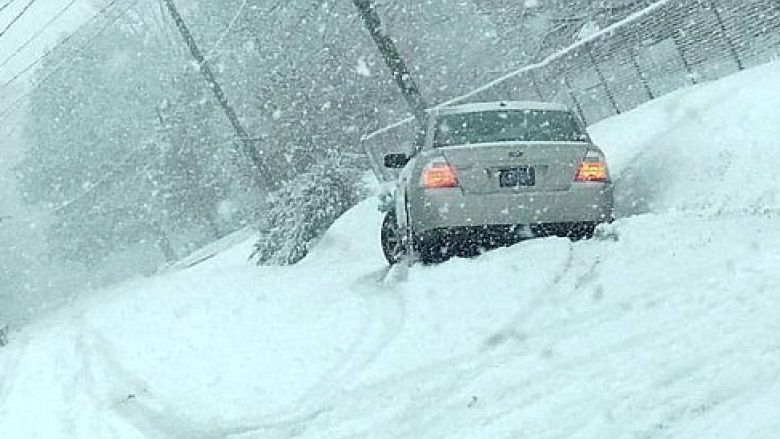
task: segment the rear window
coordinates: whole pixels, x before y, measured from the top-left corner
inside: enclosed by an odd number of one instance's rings
[[[499,110],[492,111],[442,115],[437,118],[434,137],[434,147],[466,144],[514,141],[538,141],[542,142],[553,141],[587,141],[587,135],[580,127],[573,115],[567,111],[531,110]]]

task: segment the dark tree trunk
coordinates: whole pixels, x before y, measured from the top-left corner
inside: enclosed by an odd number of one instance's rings
[[[163,255],[167,263],[172,263],[178,260],[178,257],[168,236],[165,231],[162,230],[162,228],[158,227],[156,232],[157,236],[157,245],[159,249]]]

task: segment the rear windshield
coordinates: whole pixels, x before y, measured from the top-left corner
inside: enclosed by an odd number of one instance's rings
[[[497,110],[491,111],[442,115],[437,118],[434,137],[434,147],[468,144],[513,141],[587,141],[587,135],[580,127],[572,113],[565,111],[533,110]]]

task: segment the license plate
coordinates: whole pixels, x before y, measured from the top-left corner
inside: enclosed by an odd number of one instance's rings
[[[502,170],[499,173],[499,179],[500,187],[526,187],[535,185],[535,169],[532,167],[523,167],[519,168],[515,168]]]

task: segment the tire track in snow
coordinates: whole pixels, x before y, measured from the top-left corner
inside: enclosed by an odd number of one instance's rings
[[[606,361],[638,346],[645,346],[653,340],[664,339],[680,339],[691,331],[691,327],[680,327],[672,331],[665,327],[658,327],[622,338],[613,342],[594,346],[577,355],[550,361],[550,366],[523,377],[505,389],[504,395],[521,395],[521,399],[512,399],[511,406],[532,406],[561,392],[567,391],[561,382],[577,382],[577,379],[567,379],[565,374],[582,375],[579,367],[583,364],[592,364],[599,359]],[[449,375],[442,385],[429,389],[415,397],[422,402],[413,404],[402,413],[408,431],[401,431],[392,437],[410,437],[424,430],[423,424],[429,424],[432,432],[436,427],[436,420],[452,410],[454,406],[462,406],[465,400],[463,390],[490,370],[487,363],[521,365],[525,360],[515,352],[489,356],[489,361],[475,357],[468,361],[455,364],[449,371],[445,369],[448,365],[435,365],[432,375]],[[675,405],[659,417],[669,427],[669,421],[679,422],[686,417],[694,417],[702,414],[695,407],[717,405],[735,395],[729,395],[713,398],[698,399],[684,393],[677,395],[674,386],[668,385],[657,388],[654,392],[670,393],[666,398]],[[727,357],[730,349],[720,346],[695,357],[682,375],[686,377],[705,374],[717,368],[717,359]],[[568,432],[560,437],[570,437],[580,431],[584,425],[567,425]],[[509,407],[504,415],[492,415],[498,423],[503,416],[512,416],[515,409]],[[581,327],[588,324],[581,324],[565,333],[582,333]],[[648,421],[648,431],[653,431],[654,421]],[[398,421],[394,418],[386,421],[388,427]],[[578,406],[583,402],[578,400],[567,405]],[[417,376],[414,381],[424,381],[424,376]],[[706,324],[707,320],[703,318],[696,324]],[[383,429],[379,426],[372,425],[372,430]],[[529,386],[537,390],[529,393]],[[414,383],[407,383],[406,386],[414,387]],[[419,418],[415,421],[408,422],[412,418]]]
[[[115,383],[102,399],[110,401],[111,410],[146,436],[155,439],[207,439],[249,437],[288,437],[302,433],[306,424],[332,408],[333,402],[355,376],[374,361],[399,332],[405,318],[405,306],[402,296],[396,292],[398,284],[389,278],[393,273],[388,267],[364,275],[345,287],[360,303],[364,313],[358,336],[347,350],[343,360],[324,374],[316,383],[292,404],[282,411],[263,416],[263,419],[238,425],[203,425],[179,415],[172,404],[156,396],[145,381],[132,373],[118,360],[109,341],[96,330],[84,331],[82,344],[88,347],[82,349],[85,364],[89,364]]]
[[[517,352],[507,356],[493,352],[500,346],[513,339],[523,344],[528,336],[517,327],[523,325],[547,304],[559,299],[557,291],[566,280],[578,280],[589,273],[593,273],[600,262],[599,258],[589,265],[577,265],[575,255],[575,245],[569,241],[566,247],[565,255],[558,263],[550,282],[539,288],[528,303],[511,317],[503,329],[485,340],[479,350],[471,355],[448,359],[412,373],[413,381],[429,375],[441,381],[437,386],[427,388],[420,398],[423,402],[414,404],[404,412],[411,417],[426,417],[433,420],[437,417],[436,413],[445,413],[448,409],[437,402],[437,409],[425,406],[425,401],[438,400],[437,394],[452,394],[454,389],[464,389],[485,374],[485,370],[490,370],[489,364],[516,358]],[[414,427],[410,427],[409,431],[398,433],[396,437],[410,437],[421,427],[416,422]],[[407,375],[393,378],[388,382],[397,382],[399,386],[403,386],[403,381],[411,378]],[[443,369],[449,369],[448,377],[441,379]]]
[[[483,375],[486,365],[495,361],[496,356],[485,350],[486,341],[480,349],[473,353],[447,358],[432,364],[428,364],[413,371],[399,375],[389,377],[379,383],[368,386],[380,388],[386,387],[401,388],[409,386],[409,382],[425,382],[425,392],[419,394],[422,400],[435,400],[437,394],[446,394],[453,389],[462,389]],[[553,294],[552,290],[560,284],[573,268],[574,262],[572,243],[567,241],[565,248],[561,250],[557,264],[552,264],[556,269],[549,282],[538,289],[526,306],[516,313],[505,326],[511,330],[516,321],[529,318],[547,301],[546,297]],[[360,277],[357,282],[375,281],[376,290],[387,284],[394,290],[401,286],[408,277],[409,267],[400,267]],[[413,403],[413,408],[409,409],[409,416],[421,416],[416,412],[424,403]],[[345,393],[344,398],[359,392],[361,388],[351,389]],[[378,350],[374,358],[393,340],[386,341],[382,349]],[[507,331],[499,331],[492,339],[502,336]],[[376,414],[369,412],[362,416],[372,417]],[[448,370],[448,374],[442,374],[441,370]],[[409,437],[413,436],[413,431],[409,431]],[[353,437],[362,437],[359,433]],[[404,437],[403,433],[397,437]],[[502,344],[506,339],[498,343]],[[416,393],[421,392],[417,388]]]
[[[173,407],[148,391],[148,385],[130,373],[116,360],[107,341],[97,334],[96,363],[102,364],[105,369],[128,389],[127,396],[114,396],[114,410],[146,435],[153,438],[184,438],[205,439],[251,437],[288,437],[304,433],[308,424],[324,413],[335,409],[334,402],[341,392],[349,393],[346,389],[349,382],[377,358],[400,332],[406,317],[405,302],[399,290],[409,273],[410,267],[382,268],[360,276],[346,288],[362,302],[361,308],[365,310],[359,336],[347,350],[343,361],[330,370],[291,406],[296,408],[264,416],[264,420],[239,425],[218,427],[201,425],[179,415]],[[574,263],[572,244],[567,242],[566,256],[550,283],[540,289],[531,301],[510,322],[521,321],[530,318],[548,299],[544,299],[564,280]],[[442,387],[463,387],[481,375],[481,365],[492,360],[488,358],[465,357],[460,359],[448,359],[445,363],[451,365],[458,363],[457,367],[460,371],[452,382],[443,383]]]
[[[91,356],[88,361],[114,382],[113,388],[104,390],[106,400],[110,401],[109,408],[121,419],[131,425],[149,439],[220,439],[240,436],[247,433],[263,431],[265,437],[289,437],[299,430],[299,425],[316,418],[323,411],[317,410],[312,412],[290,415],[285,418],[267,422],[261,421],[230,426],[229,425],[215,426],[213,421],[207,425],[181,415],[171,403],[159,397],[151,390],[151,386],[142,379],[132,373],[118,361],[109,342],[99,332],[94,332],[89,335],[89,344],[93,346]]]
[[[399,289],[408,278],[410,267],[404,264],[399,264],[391,267],[385,267],[359,276],[348,285],[348,290],[363,302],[364,318],[360,331],[361,336],[352,343],[345,356],[346,360],[332,369],[301,398],[295,415],[289,415],[280,420],[248,427],[243,431],[226,436],[234,439],[245,438],[268,438],[270,433],[277,437],[289,437],[301,435],[309,428],[308,423],[315,420],[324,413],[334,410],[336,398],[348,392],[348,384],[364,370],[369,367],[400,333],[406,319],[406,303]]]
[[[180,415],[172,403],[156,395],[148,383],[129,371],[117,358],[109,341],[96,331],[89,334],[87,343],[91,346],[90,353],[86,360],[114,383],[111,389],[103,389],[104,395],[102,399],[107,401],[108,408],[125,422],[131,425],[146,438],[153,439],[221,439],[243,434],[249,432],[268,429],[287,430],[273,437],[289,437],[291,432],[295,430],[298,424],[316,418],[319,412],[297,418],[283,419],[274,424],[252,423],[234,426],[216,425],[212,421],[207,425],[193,419]]]
[[[435,394],[440,390],[446,390],[445,394],[458,394],[459,389],[464,389],[484,375],[485,371],[492,369],[488,365],[513,359],[516,361],[516,352],[509,354],[500,354],[494,351],[512,340],[524,345],[529,336],[521,329],[540,309],[556,300],[557,291],[565,280],[570,278],[574,279],[583,276],[577,274],[581,271],[592,272],[601,261],[597,260],[584,270],[573,270],[578,267],[575,263],[575,245],[570,240],[567,245],[565,258],[560,261],[550,282],[539,288],[528,303],[512,316],[502,329],[484,340],[478,351],[472,356],[463,358],[458,361],[450,360],[449,364],[437,365],[438,370],[440,366],[456,368],[456,372],[439,386],[426,392]],[[452,409],[446,405],[437,404],[438,408],[431,411],[429,407],[424,407],[417,404],[405,411],[410,415],[426,417],[431,422],[437,418],[439,414],[443,414]],[[415,423],[415,427],[410,427],[408,432],[402,432],[395,436],[400,438],[419,430],[421,425]]]
[[[350,381],[368,367],[396,337],[402,329],[406,316],[406,306],[402,296],[398,291],[399,281],[406,278],[406,267],[386,267],[360,276],[348,286],[349,291],[361,300],[365,314],[358,337],[348,349],[343,362],[324,375],[322,379],[299,399],[297,413],[282,420],[260,426],[255,426],[236,437],[249,437],[263,430],[263,438],[267,437],[266,433],[281,427],[292,431],[281,438],[300,434],[308,428],[305,423],[334,408],[334,402],[341,393],[345,391]]]
[[[34,328],[35,337],[28,333],[4,371],[8,379],[4,379],[4,388],[0,396],[0,401],[7,403],[10,398],[13,405],[1,410],[0,429],[10,428],[18,434],[25,431],[26,437],[83,437],[83,431],[90,431],[99,437],[128,437],[127,430],[118,425],[115,418],[103,418],[106,400],[101,397],[100,388],[103,383],[95,372],[95,366],[84,341],[82,325],[77,317],[67,317],[46,325],[45,332],[38,328]]]
[[[637,351],[639,346],[651,346],[672,341],[687,340],[687,344],[696,345],[695,334],[706,333],[711,322],[703,315],[682,325],[663,325],[659,327],[641,328],[638,332],[606,344],[598,344],[575,355],[552,361],[550,367],[522,379],[522,383],[507,390],[507,394],[527,392],[526,383],[537,388],[547,388],[557,392],[555,382],[567,381],[557,374],[571,370],[575,371],[583,364],[593,364],[600,361],[614,361],[615,356],[628,351]],[[696,394],[692,397],[681,393],[674,385],[659,384],[658,388],[653,390],[653,394],[659,394],[673,403],[673,407],[659,415],[652,414],[648,423],[647,437],[669,434],[654,429],[653,422],[665,425],[664,429],[702,415],[702,407],[711,407],[735,396],[730,394],[717,396]],[[546,345],[554,345],[561,341],[576,339],[578,334],[585,334],[594,321],[625,319],[631,310],[626,308],[619,315],[590,310],[565,321],[534,328],[534,332],[546,334],[544,341]],[[705,388],[707,382],[715,382],[719,376],[728,372],[718,364],[718,359],[729,357],[731,346],[738,346],[738,340],[728,347],[714,347],[691,357],[686,369],[681,375],[703,383],[698,387]],[[567,283],[571,282],[574,288],[581,287],[581,280],[597,276],[600,261],[596,259],[586,271],[585,265],[571,264],[584,270],[571,271],[566,277]],[[538,392],[521,399],[521,406],[530,406],[551,395]],[[515,364],[519,361],[515,353],[495,357],[498,363],[511,362]],[[576,434],[582,426],[571,426],[571,431],[565,437]],[[563,275],[557,283],[559,289],[563,284]],[[665,305],[674,308],[674,302]],[[640,398],[642,402],[653,399]],[[589,346],[587,342],[579,345]],[[506,412],[510,417],[511,411]],[[578,401],[573,404],[583,403]]]
[[[112,387],[103,389],[103,399],[107,401],[108,408],[124,421],[131,425],[149,439],[189,438],[196,439],[208,439],[221,437],[214,434],[208,434],[192,427],[193,423],[178,416],[175,410],[168,404],[155,396],[146,382],[132,373],[118,361],[109,341],[97,331],[83,332],[83,345],[89,348],[83,350],[85,363],[91,364],[95,371],[100,373],[112,381]]]
[[[527,336],[521,330],[523,323],[527,321],[547,302],[551,301],[554,291],[573,267],[574,263],[574,250],[573,243],[569,242],[565,260],[560,265],[550,283],[538,289],[529,302],[515,314],[503,328],[484,340],[481,350],[483,351],[495,349],[504,344],[509,340],[524,341]]]
[[[677,339],[683,338],[690,328],[671,331],[667,328],[658,328],[629,336],[613,342],[595,346],[575,356],[564,358],[558,361],[552,360],[551,365],[543,370],[525,377],[518,383],[507,388],[505,394],[522,394],[528,391],[529,386],[546,390],[533,392],[525,397],[511,402],[516,406],[533,406],[547,399],[555,399],[557,394],[566,392],[566,388],[560,383],[577,382],[592,376],[582,377],[581,366],[585,364],[593,364],[598,361],[606,362],[613,358],[640,346],[647,346],[652,340]],[[636,397],[640,401],[633,403],[642,405],[644,401],[651,401],[649,409],[661,399],[669,406],[656,420],[651,413],[646,433],[640,437],[655,438],[660,434],[666,438],[665,430],[673,423],[679,423],[684,419],[699,416],[704,413],[695,407],[717,405],[738,395],[721,395],[717,397],[710,395],[703,399],[676,388],[670,383],[660,384],[650,392],[663,394],[664,398],[649,398]],[[705,374],[711,370],[718,368],[717,360],[728,356],[730,348],[718,347],[700,355],[680,373],[688,381]],[[574,437],[590,420],[580,425],[570,425],[567,432],[559,437]],[[578,407],[588,403],[578,400],[568,402],[567,406]],[[655,428],[662,423],[665,427],[659,430]],[[512,416],[512,410],[508,410],[505,416]],[[590,374],[599,372],[589,369]],[[574,330],[568,333],[582,332]],[[568,378],[566,374],[575,374]]]

